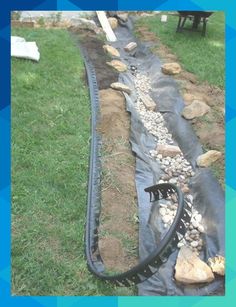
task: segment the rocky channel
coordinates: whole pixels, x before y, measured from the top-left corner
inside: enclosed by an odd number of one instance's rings
[[[224,276],[224,258],[218,255],[209,259],[207,263],[202,260],[204,250],[206,243],[205,241],[206,231],[201,214],[194,205],[194,198],[190,188],[190,181],[195,175],[195,171],[189,162],[185,158],[180,148],[167,128],[164,117],[158,110],[158,104],[150,97],[150,92],[152,88],[150,79],[148,74],[141,73],[135,65],[127,66],[120,57],[120,61],[114,60],[107,64],[119,71],[124,71],[129,70],[133,76],[134,86],[132,89],[125,84],[119,82],[113,83],[109,86],[114,89],[130,95],[135,92],[136,98],[134,105],[144,126],[150,134],[154,136],[156,143],[153,149],[149,151],[150,158],[159,163],[161,174],[155,184],[170,183],[177,185],[182,190],[185,198],[191,206],[192,216],[190,222],[185,224],[188,229],[181,241],[178,244],[179,251],[174,270],[175,274],[175,281],[186,284],[209,283],[214,280],[215,274]],[[172,196],[165,200],[161,200],[158,205],[159,215],[161,222],[161,237],[163,238],[175,219],[178,206],[176,197]],[[218,159],[219,153],[215,151],[211,151],[199,156],[195,163],[199,167],[206,167]],[[179,73],[182,69],[177,67],[174,73],[166,72],[162,65],[162,72],[167,75]],[[129,43],[130,48],[137,48],[137,45]],[[111,65],[114,61],[120,65]],[[206,113],[209,108],[203,112],[199,116]],[[128,48],[124,48],[128,53]],[[185,119],[187,117],[182,114]]]
[[[157,183],[169,183],[176,184],[184,193],[189,202],[193,205],[193,197],[189,188],[189,180],[196,174],[188,161],[184,157],[178,146],[174,146],[174,140],[165,125],[165,121],[161,113],[156,110],[148,110],[144,102],[144,96],[149,97],[148,93],[151,88],[150,79],[145,75],[136,72],[135,77],[135,88],[137,96],[136,108],[145,127],[156,139],[157,143],[156,149],[151,150],[150,153],[151,157],[159,163],[162,171],[162,175]],[[202,216],[196,209],[192,208],[192,218],[185,236],[178,244],[178,248],[185,246],[189,247],[194,252],[198,255],[203,248],[204,242],[202,234],[204,233],[204,227],[202,223]],[[168,229],[173,222],[177,209],[177,203],[175,198],[174,198],[164,203],[160,203],[160,207],[159,211],[163,224],[164,228]]]

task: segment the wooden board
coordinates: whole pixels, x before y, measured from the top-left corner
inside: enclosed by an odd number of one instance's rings
[[[112,29],[105,13],[105,11],[96,11],[99,21],[106,35],[107,40],[111,42],[113,42],[117,41],[117,39]]]

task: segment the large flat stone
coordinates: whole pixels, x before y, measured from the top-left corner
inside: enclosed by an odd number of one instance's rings
[[[111,56],[116,57],[120,57],[120,54],[118,50],[112,46],[108,45],[104,45],[103,48],[105,52],[106,52]]]
[[[189,248],[185,246],[183,246],[180,250],[178,255],[176,264],[175,269],[175,279],[179,282],[186,284],[204,283],[208,283],[214,280],[214,275],[212,272],[211,268],[204,262]]]
[[[158,153],[158,154],[162,154],[162,156],[167,157],[165,156],[173,157],[177,155],[177,154],[181,154],[181,151],[179,147],[174,145],[170,145],[158,144],[156,149]]]
[[[204,115],[208,112],[210,111],[210,107],[205,103],[199,100],[194,100],[191,104],[185,107],[182,112],[182,116],[187,119],[192,119],[196,117],[200,117]]]
[[[197,165],[200,167],[207,167],[209,166],[220,158],[221,158],[222,154],[221,152],[215,150],[211,150],[207,152],[199,156],[198,155],[197,161]]]
[[[127,44],[124,48],[125,51],[129,52],[133,50],[137,47],[137,43],[135,42],[131,42]]]
[[[109,86],[112,86],[110,87],[116,90],[125,92],[129,94],[131,93],[131,89],[129,87],[122,83],[119,82],[115,82],[113,83]]]
[[[222,256],[218,255],[214,257],[208,259],[208,263],[211,268],[213,272],[221,276],[224,276],[225,274],[225,258]]]
[[[128,19],[128,13],[119,13],[121,12],[117,13],[117,17],[124,22],[126,22]]]
[[[74,20],[73,19],[73,24],[71,28],[74,31],[79,31],[81,29],[82,31],[82,29],[94,31],[97,34],[99,34],[103,32],[101,28],[98,27],[94,21],[89,19],[83,18],[78,18]]]
[[[116,18],[114,17],[110,17],[109,16],[108,21],[112,29],[116,29],[118,26],[118,22]]]
[[[118,60],[113,60],[109,62],[106,62],[106,64],[112,67],[118,71],[121,72],[123,72],[127,70],[127,65],[122,62]]]
[[[179,74],[181,71],[181,67],[178,63],[174,62],[172,63],[167,63],[162,65],[161,68],[163,73],[168,75],[172,75]]]
[[[154,111],[156,107],[156,104],[148,94],[145,94],[141,93],[139,94],[140,98],[145,106],[147,110]]]
[[[183,96],[184,102],[186,105],[190,105],[195,99],[195,96],[194,95],[189,93],[185,93]]]

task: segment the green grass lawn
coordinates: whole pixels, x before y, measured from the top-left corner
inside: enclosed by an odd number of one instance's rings
[[[121,290],[107,285],[99,281],[88,272],[84,255],[84,244],[83,240],[86,209],[89,150],[90,126],[90,105],[87,87],[84,83],[84,66],[78,49],[66,30],[50,29],[13,29],[13,35],[23,36],[29,41],[36,41],[41,54],[41,60],[37,63],[20,59],[12,59],[12,252],[11,256],[12,266],[12,295],[120,295],[131,294],[128,289]]]
[[[195,33],[188,31],[184,31],[181,33],[176,33],[176,29],[178,21],[178,16],[168,15],[168,21],[164,23],[160,21],[160,14],[153,17],[144,17],[138,20],[135,27],[143,26],[147,26],[150,31],[154,33],[161,42],[168,47],[178,58],[180,62],[186,70],[195,74],[200,81],[206,81],[210,84],[215,85],[223,89],[225,85],[225,23],[224,12],[215,12],[209,19],[207,29],[206,37],[202,37],[200,33]],[[185,26],[191,25],[190,20]],[[164,15],[167,12],[163,12]]]

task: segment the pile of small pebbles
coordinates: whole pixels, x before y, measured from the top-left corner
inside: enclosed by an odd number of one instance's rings
[[[146,129],[153,135],[158,138],[158,143],[161,144],[172,144],[174,143],[172,139],[172,137],[170,133],[168,133],[168,129],[165,126],[164,118],[160,112],[156,112],[148,110],[147,110],[140,97],[140,92],[143,94],[148,94],[148,93],[151,88],[150,79],[146,76],[138,73],[136,74],[135,83],[135,87],[137,96],[136,109],[140,115],[142,121]]]
[[[137,100],[135,106],[146,129],[155,137],[158,144],[164,144],[173,145],[174,143],[172,136],[168,131],[168,130],[165,126],[165,121],[161,113],[147,110],[140,96],[144,94],[148,95],[151,85],[150,80],[147,75],[141,74],[135,69],[135,87],[137,96]],[[152,158],[159,162],[162,173],[160,180],[156,183],[172,183],[180,187],[191,205],[193,205],[193,197],[190,193],[189,187],[188,187],[190,178],[194,176],[195,174],[189,162],[184,157],[182,153],[172,157],[164,157],[155,150],[151,150],[150,155]],[[178,248],[184,246],[188,246],[195,252],[199,254],[203,247],[202,233],[204,232],[204,228],[202,224],[202,216],[197,210],[192,207],[192,216],[190,223],[187,224],[188,228],[185,236],[178,244]],[[168,229],[173,222],[176,213],[178,204],[174,194],[172,198],[168,200],[164,203],[160,203],[159,211],[164,228]]]
[[[195,175],[195,173],[192,168],[190,164],[184,157],[182,153],[177,155],[173,157],[164,157],[155,150],[150,150],[150,154],[153,158],[159,162],[161,170],[162,170],[163,174],[162,174],[158,183],[172,183],[176,185],[181,188],[182,191],[187,194],[189,191],[188,185],[189,183],[189,179]]]
[[[180,248],[183,246],[187,246],[191,248],[191,249],[199,255],[203,247],[204,242],[202,236],[204,232],[204,227],[202,223],[202,216],[196,209],[192,208],[192,217],[190,222],[188,226],[189,226],[184,238],[178,243],[178,248]]]
[[[183,246],[187,246],[192,249],[192,251],[197,253],[199,255],[203,247],[203,243],[202,234],[204,232],[204,228],[202,224],[202,217],[201,215],[196,209],[192,208],[192,217],[190,223],[185,223],[188,228],[188,229],[185,235],[180,241],[177,246],[179,249]],[[173,201],[167,201],[164,203],[160,203],[159,213],[161,217],[161,219],[163,223],[164,228],[168,229],[170,227],[174,220],[177,211],[177,207],[178,205],[175,198],[171,200]],[[188,197],[188,200],[191,201],[191,197]]]

